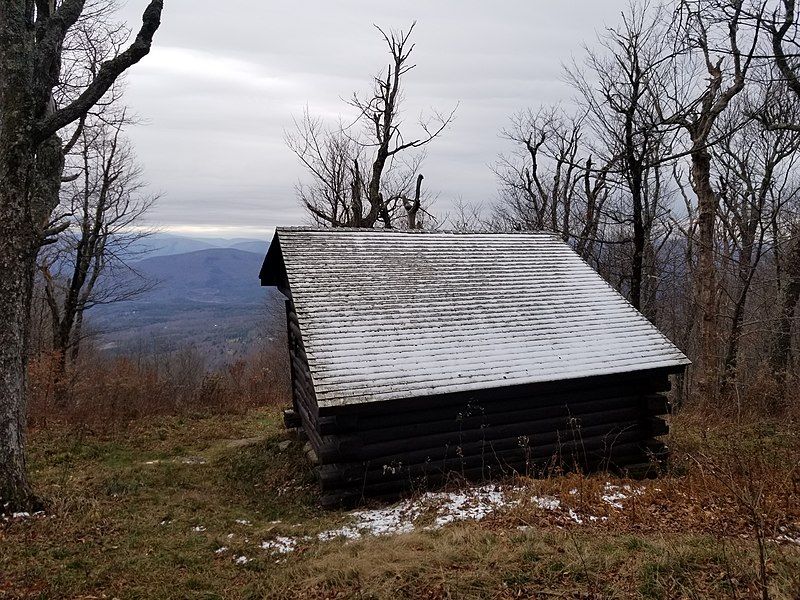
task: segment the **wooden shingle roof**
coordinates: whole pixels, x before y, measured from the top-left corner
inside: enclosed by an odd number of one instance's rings
[[[678,370],[689,363],[685,355],[611,287],[563,241],[549,233],[467,234],[334,229],[322,230],[278,228],[262,271],[262,283],[287,288],[294,302],[318,402],[321,407],[370,402],[662,368]]]

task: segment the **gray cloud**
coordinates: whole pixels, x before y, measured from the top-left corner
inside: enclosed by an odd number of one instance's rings
[[[386,65],[385,51],[372,23],[400,29],[417,20],[414,55],[417,66],[406,79],[407,122],[429,108],[449,109],[459,102],[456,121],[443,137],[430,146],[423,172],[431,190],[441,193],[435,210],[445,214],[457,197],[476,204],[492,200],[496,185],[488,166],[506,146],[497,134],[512,113],[525,107],[567,100],[570,92],[562,81],[561,66],[594,40],[597,30],[616,22],[626,0],[510,1],[503,2],[461,1],[382,3],[319,0],[281,3],[235,0],[219,3],[185,0],[167,0],[154,51],[128,75],[127,101],[146,122],[129,132],[153,191],[163,195],[150,217],[155,224],[178,231],[236,235],[265,233],[276,225],[302,223],[306,219],[294,196],[294,186],[302,172],[282,137],[307,104],[312,112],[334,118],[347,109],[339,99],[368,88],[370,76]],[[145,0],[131,0],[121,14],[134,29]]]

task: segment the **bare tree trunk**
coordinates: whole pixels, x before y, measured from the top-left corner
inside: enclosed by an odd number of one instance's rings
[[[706,145],[694,148],[691,154],[692,187],[698,199],[698,258],[694,286],[698,305],[701,312],[700,331],[700,346],[698,355],[697,376],[698,393],[703,401],[712,401],[716,394],[718,372],[717,361],[717,284],[715,258],[715,224],[717,209],[716,195],[711,185],[711,156]]]
[[[12,231],[25,228],[25,224],[14,218],[14,206],[24,194],[28,168],[24,164],[19,166],[16,173],[3,173],[4,185],[0,187],[0,297],[0,396],[0,514],[17,510],[29,510],[36,507],[36,502],[27,478],[24,438],[26,419],[26,370],[28,335],[28,309],[30,305],[35,257],[35,252],[31,238],[23,240]],[[5,156],[9,149],[3,147],[0,151],[0,159]]]
[[[641,309],[644,252],[646,240],[643,218],[642,179],[642,172],[634,168],[630,179],[633,205],[633,234],[634,248],[632,260],[631,297],[631,303],[637,310]]]
[[[791,353],[792,327],[796,314],[796,309],[800,296],[800,226],[795,226],[792,244],[784,271],[786,281],[781,293],[780,304],[780,314],[771,359],[771,367],[784,393]]]
[[[422,174],[418,174],[415,191],[415,196],[413,200],[406,199],[404,203],[407,211],[408,221],[408,228],[413,230],[418,228],[417,215],[421,205],[421,186],[424,178]]]

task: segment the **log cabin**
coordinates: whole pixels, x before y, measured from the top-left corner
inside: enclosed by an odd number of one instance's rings
[[[651,464],[665,456],[666,447],[658,438],[667,433],[669,376],[683,372],[689,362],[684,354],[557,236],[549,233],[450,233],[385,230],[277,228],[260,273],[262,286],[276,286],[285,295],[293,406],[285,412],[286,426],[300,428],[307,435],[325,506],[353,505],[368,497],[395,497],[408,490],[439,485],[452,476],[483,479],[518,473],[534,475],[566,469],[626,469]]]

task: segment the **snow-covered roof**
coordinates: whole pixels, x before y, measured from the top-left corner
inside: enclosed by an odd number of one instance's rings
[[[549,233],[467,234],[334,229],[324,230],[277,228],[262,274],[264,284],[273,284],[282,279],[280,256],[296,311],[319,406],[326,407],[662,368],[679,369],[690,362],[677,348],[559,238]]]

